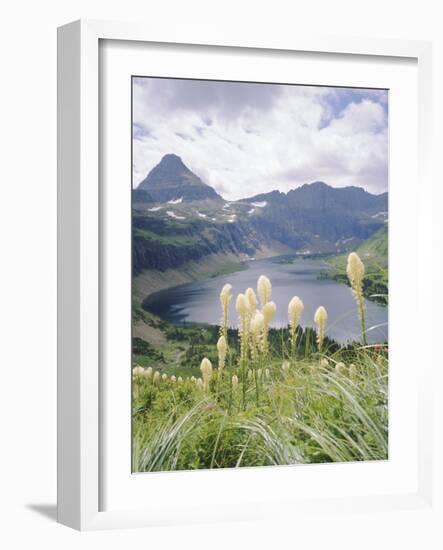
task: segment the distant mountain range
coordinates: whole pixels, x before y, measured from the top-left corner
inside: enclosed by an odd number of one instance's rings
[[[320,181],[304,185],[286,193],[277,190],[236,201],[226,201],[212,188],[186,167],[181,158],[173,154],[167,154],[133,192],[133,267],[135,273],[151,268],[165,269],[178,266],[190,260],[198,260],[210,254],[233,254],[243,258],[291,252],[304,254],[344,252],[372,235],[387,223],[388,194],[373,195],[358,187],[334,188]]]

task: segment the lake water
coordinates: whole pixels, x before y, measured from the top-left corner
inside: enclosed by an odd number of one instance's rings
[[[317,307],[323,305],[328,312],[327,335],[341,343],[359,339],[360,326],[355,299],[349,287],[336,281],[318,278],[319,274],[328,267],[323,261],[315,259],[297,259],[291,264],[278,263],[279,259],[273,258],[247,262],[247,270],[162,290],[150,296],[143,305],[146,309],[172,324],[181,324],[190,322],[218,324],[221,316],[219,297],[220,291],[225,283],[231,283],[234,288],[229,317],[231,326],[236,326],[235,297],[239,292],[244,292],[247,287],[252,287],[255,291],[258,277],[263,274],[270,278],[272,285],[272,300],[277,304],[277,313],[272,324],[273,327],[283,327],[288,325],[287,306],[291,298],[296,295],[302,299],[305,307],[301,321],[301,326],[314,326],[313,317]],[[372,302],[365,300],[366,309],[367,335],[369,343],[383,342],[388,340],[388,308]]]

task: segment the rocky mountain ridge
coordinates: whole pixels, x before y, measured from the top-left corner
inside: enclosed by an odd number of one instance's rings
[[[158,165],[150,171],[145,179],[133,193],[133,268],[135,274],[149,268],[164,269],[177,267],[189,261],[199,260],[210,254],[233,254],[242,259],[253,258],[256,254],[290,252],[301,254],[344,252],[372,235],[387,222],[388,194],[374,195],[358,187],[335,188],[323,182],[313,182],[284,193],[276,190],[237,201],[225,201],[213,188],[206,184],[186,166],[177,155],[165,155]]]

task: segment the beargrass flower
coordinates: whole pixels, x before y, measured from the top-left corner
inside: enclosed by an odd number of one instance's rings
[[[288,308],[288,315],[290,328],[291,346],[292,355],[294,358],[296,351],[297,327],[298,327],[300,320],[302,314],[304,309],[304,305],[302,301],[298,296],[294,296],[289,303]]]
[[[365,315],[365,308],[363,296],[363,280],[365,272],[365,268],[363,263],[357,253],[353,252],[348,255],[346,272],[357,302],[361,325],[362,337],[364,345],[367,345]]]
[[[264,317],[262,313],[258,311],[256,311],[250,322],[250,329],[251,337],[250,341],[251,349],[251,355],[254,362],[257,358],[257,348],[259,348],[263,333],[264,325]]]
[[[265,355],[268,351],[268,341],[269,325],[275,315],[276,311],[276,304],[272,301],[267,303],[262,307],[262,311],[264,318],[264,323],[262,343],[262,350]]]
[[[260,298],[261,303],[262,307],[270,300],[272,291],[272,286],[269,278],[264,275],[261,275],[258,280],[257,285],[257,291]]]
[[[240,293],[237,297],[235,306],[239,321],[240,352],[240,360],[243,366],[245,365],[247,360],[247,352],[248,330],[248,302],[244,294]]]
[[[153,376],[153,382],[154,384],[158,382],[159,382],[160,378],[160,373],[157,371],[156,370]]]
[[[237,375],[233,375],[232,378],[232,386],[234,390],[236,390],[238,386],[239,382],[238,376]]]
[[[137,366],[133,368],[132,372],[134,377],[138,376],[142,376],[144,374],[144,370],[143,367],[139,366]]]
[[[204,358],[201,363],[200,368],[202,375],[204,388],[207,390],[209,389],[209,383],[213,373],[212,364],[210,360],[208,358]]]
[[[236,309],[239,320],[240,355],[240,366],[242,374],[243,404],[243,408],[246,409],[246,372],[248,360],[248,344],[249,338],[248,329],[249,319],[248,310],[249,312],[247,297],[241,293],[237,296],[236,303]]]
[[[220,293],[220,299],[223,310],[228,309],[230,301],[232,297],[232,285],[228,283],[223,286],[223,287]]]
[[[232,298],[232,285],[228,283],[223,286],[220,295],[220,300],[222,308],[222,312],[221,327],[220,329],[221,333],[225,338],[228,343],[228,323],[229,305]]]
[[[255,293],[253,289],[252,288],[248,288],[245,292],[245,296],[247,300],[248,307],[249,313],[252,316],[255,312],[257,308],[257,298]]]
[[[265,320],[263,313],[256,311],[250,322],[250,331],[251,335],[250,340],[251,351],[251,355],[253,362],[253,366],[255,373],[255,383],[257,406],[259,403],[259,380],[261,372],[261,369],[255,370],[257,367],[258,351],[263,341],[264,336]]]
[[[222,334],[218,340],[217,344],[217,348],[219,361],[219,368],[221,372],[225,366],[225,362],[227,350],[227,345],[225,337]]]
[[[365,272],[365,268],[363,263],[357,253],[353,252],[349,254],[347,261],[347,275],[351,284],[352,288],[357,291],[356,289],[361,288],[363,284],[363,280]]]
[[[326,309],[322,305],[315,311],[314,321],[317,326],[317,338],[318,348],[321,353],[322,350],[325,333],[325,330],[327,319],[328,318]]]
[[[252,333],[257,337],[259,337],[263,329],[265,321],[264,315],[261,312],[257,311],[256,312],[251,321],[250,326],[251,333]]]
[[[269,324],[271,322],[275,315],[276,311],[276,304],[272,301],[270,301],[265,304],[262,309],[263,317],[264,315],[265,324]]]
[[[248,311],[248,303],[244,293],[239,293],[236,300],[236,306],[235,304],[237,314],[240,320],[242,320],[247,313]]]

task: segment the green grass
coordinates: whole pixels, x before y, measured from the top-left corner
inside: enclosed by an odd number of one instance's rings
[[[256,310],[257,303],[239,295],[235,302],[242,330],[200,324],[173,326],[166,323],[158,326],[163,333],[161,347],[155,348],[141,338],[133,338],[133,383],[132,415],[133,471],[139,472],[265,466],[310,463],[384,460],[388,458],[388,351],[385,344],[368,346],[355,342],[342,347],[332,340],[317,341],[316,331],[309,327],[290,332],[288,328],[268,329],[270,320],[268,304],[264,306],[260,315]],[[137,310],[141,320],[152,323],[157,321]],[[259,281],[258,286],[261,298],[264,302],[263,285]],[[271,293],[272,283],[267,280],[266,289]],[[199,365],[204,357],[202,380]],[[222,333],[222,347],[215,346]],[[321,321],[316,320],[321,331],[324,327]],[[224,368],[217,368],[220,359]]]
[[[145,239],[149,241],[153,241],[161,245],[193,246],[194,246],[197,241],[197,239],[191,236],[178,232],[171,235],[162,235],[150,230],[146,229],[135,228],[133,231],[133,237],[135,238],[139,237]]]
[[[364,263],[367,271],[369,273],[376,271],[385,271],[388,267],[388,232],[387,227],[384,227],[379,230],[370,238],[359,245],[355,250]],[[331,257],[328,261],[332,265],[338,269],[345,271],[346,267],[346,262],[348,254],[347,253]]]
[[[318,355],[293,361],[287,369],[283,370],[281,360],[274,356],[261,363],[261,369],[269,368],[269,377],[261,376],[258,383],[258,397],[254,379],[246,381],[246,404],[242,401],[241,380],[237,390],[232,387],[231,377],[234,372],[240,376],[239,368],[229,368],[220,376],[212,376],[209,391],[205,392],[188,379],[176,384],[169,380],[156,383],[143,376],[135,376],[133,383],[133,471],[183,470],[205,468],[282,465],[286,464],[378,460],[388,458],[388,379],[387,356],[382,348],[354,348],[340,351],[328,357],[328,366],[323,363]],[[356,366],[356,374],[352,376],[347,366],[344,373],[338,373],[335,368],[336,363],[343,360]]]
[[[245,262],[231,261],[227,260],[222,268],[212,273],[210,277],[213,278],[217,277],[231,274],[237,272],[244,271],[250,268]]]

